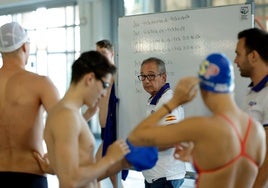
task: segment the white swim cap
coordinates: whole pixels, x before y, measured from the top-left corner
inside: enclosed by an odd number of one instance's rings
[[[0,52],[12,52],[16,50],[21,47],[24,43],[29,42],[29,38],[24,28],[21,26],[16,22],[13,22],[5,24],[4,25],[0,27]]]

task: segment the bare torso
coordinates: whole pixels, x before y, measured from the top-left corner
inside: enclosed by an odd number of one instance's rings
[[[201,188],[251,188],[253,185],[258,172],[258,168],[263,164],[266,152],[266,141],[265,132],[262,125],[256,121],[249,122],[249,116],[236,105],[232,94],[220,93],[214,93],[201,88],[201,93],[204,103],[212,113],[210,116],[195,116],[187,118],[173,125],[165,126],[157,126],[160,119],[167,114],[170,108],[172,109],[193,99],[196,95],[197,89],[192,89],[201,81],[195,77],[185,77],[180,80],[175,88],[173,98],[166,103],[167,107],[163,106],[141,122],[129,135],[128,139],[134,144],[141,145],[152,145],[159,146],[175,144],[187,141],[192,141],[194,146],[185,148],[180,147],[176,147],[174,158],[180,159],[179,154],[191,156],[197,170],[198,178],[197,186]]]
[[[41,104],[41,93],[47,89],[43,82],[44,82],[44,77],[38,75],[24,70],[25,69],[1,68],[0,71],[0,171],[9,171],[24,172],[38,174],[43,174],[38,164],[33,155],[33,151],[36,151],[43,155],[43,141],[42,137],[43,131],[43,114],[44,110]],[[56,100],[56,96],[52,99]]]
[[[95,140],[93,135],[89,130],[89,128],[87,124],[84,120],[85,119],[81,117],[81,131],[79,137],[78,136],[79,142],[79,166],[86,166],[96,162],[95,159],[94,151],[95,147]],[[95,180],[87,182],[87,185],[83,186],[80,187],[82,188],[98,188],[97,178]]]
[[[58,167],[58,169],[54,169],[61,183],[61,178],[64,183],[66,177],[62,177],[67,174],[73,174],[71,173],[67,173],[68,169],[72,171],[75,168],[72,168],[73,162],[69,160],[62,160],[61,164],[58,163],[59,158],[63,157],[64,153],[62,152],[68,153],[67,150],[72,150],[68,151],[75,156],[74,160],[78,162],[79,167],[87,166],[91,164],[95,163],[94,149],[95,145],[95,140],[93,135],[90,131],[88,125],[80,111],[67,105],[60,102],[53,110],[48,117],[44,134],[45,140],[47,144],[49,157],[50,162],[53,167]],[[69,127],[63,127],[66,125],[59,123],[56,126],[55,122],[61,122],[56,118],[61,118],[58,116],[63,116],[67,114],[62,114],[62,111],[68,111],[67,113],[72,115],[75,122],[71,122],[72,130],[70,130],[68,131]],[[83,185],[74,186],[81,188],[98,188],[97,178],[93,180],[84,181]],[[60,135],[58,134],[67,135],[71,137],[67,143],[59,143],[62,141],[55,141],[54,135]],[[62,146],[63,150],[58,149],[56,142],[57,142]],[[67,179],[73,177],[70,175]],[[60,187],[65,187],[64,185],[60,185]],[[74,143],[78,143],[76,144],[69,146]],[[66,132],[72,132],[70,134]],[[61,174],[62,171],[64,175]],[[70,144],[68,143],[70,140]],[[57,126],[57,128],[54,127]]]

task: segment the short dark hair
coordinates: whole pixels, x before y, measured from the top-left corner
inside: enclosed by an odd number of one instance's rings
[[[105,48],[111,51],[113,51],[113,46],[111,42],[109,40],[105,39],[103,40],[99,40],[101,41],[96,42],[96,45],[101,48]]]
[[[110,63],[108,59],[103,55],[100,53],[96,51],[90,51],[82,53],[78,59],[73,62],[72,68],[71,83],[76,83],[80,81],[85,74],[92,72],[94,73],[96,78],[100,79],[110,73],[111,74],[115,74],[116,70],[116,67]]]
[[[242,31],[238,33],[238,39],[245,38],[245,45],[247,52],[248,53],[254,50],[256,50],[259,54],[262,59],[268,64],[268,36],[267,32],[257,28],[251,28]]]
[[[158,69],[159,72],[162,73],[166,73],[166,69],[164,61],[158,58],[154,57],[149,57],[151,58],[148,58],[144,60],[143,61],[141,65],[142,66],[147,63],[152,62],[153,62],[157,65]]]

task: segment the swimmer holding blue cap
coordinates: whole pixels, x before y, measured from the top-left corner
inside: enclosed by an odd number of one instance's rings
[[[147,170],[155,166],[156,163],[158,159],[158,151],[157,147],[143,146],[135,146],[128,141],[130,140],[126,140],[127,145],[128,144],[130,151],[125,157],[127,161],[131,164],[136,171],[140,171]]]

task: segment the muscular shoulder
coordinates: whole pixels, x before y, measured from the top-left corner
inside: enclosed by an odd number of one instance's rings
[[[54,100],[56,100],[58,93],[56,88],[49,78],[45,76],[41,76],[37,74],[26,71],[22,71],[18,73],[9,78],[4,86],[5,92],[10,101],[13,101],[19,104],[21,103],[28,104],[32,104],[34,100],[35,101],[42,101],[42,103],[48,101],[46,100],[45,100],[43,96],[50,96],[49,99],[52,98],[54,102]]]
[[[42,86],[51,85],[52,83],[51,79],[47,76],[40,75],[35,73],[34,73],[29,72],[25,73],[25,81],[28,81],[28,83],[34,84],[34,85],[38,87],[39,86],[40,88],[40,84]]]
[[[13,87],[19,86],[17,87],[22,86],[25,88],[25,87],[29,90],[34,90],[42,88],[43,90],[47,87],[51,85],[53,85],[50,79],[46,76],[38,75],[38,74],[27,71],[20,71],[9,78],[7,83],[8,85],[6,86],[15,86]]]
[[[61,102],[55,105],[55,106],[48,114],[46,121],[46,125],[45,129],[48,131],[56,133],[59,132],[66,132],[70,131],[74,133],[74,132],[78,131],[83,119],[82,120],[81,115],[79,111],[68,106]]]

